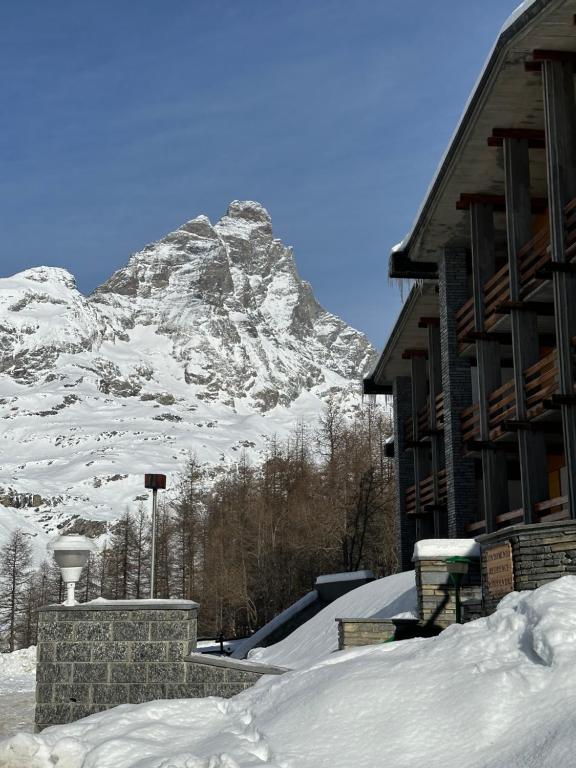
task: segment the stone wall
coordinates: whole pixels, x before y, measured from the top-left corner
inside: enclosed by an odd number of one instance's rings
[[[280,675],[288,671],[284,668],[271,666],[243,660],[238,660],[205,654],[195,653],[186,658],[187,666],[186,674],[187,684],[185,695],[189,697],[195,697],[218,696],[226,698],[233,696],[252,686],[265,675]]]
[[[445,558],[427,559],[414,559],[416,575],[419,615],[422,621],[438,627],[446,627],[456,622],[456,606],[455,589],[450,579]],[[461,601],[481,600],[481,585],[480,564],[477,559],[473,559],[470,565],[468,574],[464,577],[460,590]]]
[[[72,607],[58,605],[41,608],[39,615],[37,654],[36,723],[39,729],[53,724],[69,722],[123,703],[140,703],[156,699],[177,698],[197,695],[198,685],[185,659],[196,646],[198,605],[190,601],[174,601],[158,602],[134,601],[128,602],[80,604]]]
[[[483,611],[486,615],[493,612],[503,596],[491,594],[486,563],[486,552],[492,547],[508,542],[512,550],[513,586],[515,590],[531,590],[565,575],[576,574],[576,521],[563,521],[525,525],[515,525],[477,538],[482,551],[482,578],[483,588],[482,593]]]
[[[390,619],[379,619],[375,618],[357,619],[352,619],[340,618],[335,620],[338,622],[338,646],[339,650],[351,647],[379,644],[394,639],[395,631],[395,627],[394,622]]]

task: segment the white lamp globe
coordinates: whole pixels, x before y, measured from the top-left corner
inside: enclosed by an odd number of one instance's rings
[[[48,545],[48,550],[53,553],[54,558],[61,571],[63,581],[67,584],[67,598],[64,604],[69,605],[77,604],[74,597],[75,584],[79,581],[83,568],[87,563],[91,553],[96,549],[94,542],[87,537],[76,534],[60,535]]]

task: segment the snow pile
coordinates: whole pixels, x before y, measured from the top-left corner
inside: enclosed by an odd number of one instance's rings
[[[36,647],[32,646],[28,648],[15,651],[11,653],[0,653],[0,694],[8,690],[29,690],[34,688],[35,682],[36,658]]]
[[[413,571],[394,575],[371,582],[347,593],[333,602],[283,640],[269,647],[251,651],[249,655],[250,660],[293,669],[309,665],[338,649],[338,631],[336,618],[367,618],[371,617],[384,618],[395,616],[401,613],[415,613],[417,609],[417,598]]]
[[[472,539],[424,539],[416,542],[414,549],[413,559],[431,559],[457,556],[468,557],[480,557],[480,546]]]
[[[232,700],[211,699],[155,702],[137,706],[125,705],[72,724],[47,729],[40,735],[20,735],[0,744],[0,766],[7,768],[123,768],[295,768],[413,768],[418,765],[434,768],[553,768],[573,766],[576,737],[576,577],[569,576],[531,592],[510,594],[493,616],[462,626],[454,625],[435,638],[365,647],[331,655],[310,667],[264,680]]]

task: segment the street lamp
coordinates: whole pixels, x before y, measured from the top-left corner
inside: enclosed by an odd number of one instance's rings
[[[79,581],[82,570],[88,561],[90,555],[96,548],[94,542],[87,537],[76,534],[69,534],[60,536],[48,544],[48,550],[52,552],[55,560],[61,571],[62,578],[67,587],[67,597],[63,605],[70,606],[76,605],[75,594],[75,584]]]
[[[465,575],[468,573],[471,560],[468,558],[460,556],[453,556],[445,559],[446,564],[450,579],[455,589],[455,607],[456,623],[462,623],[461,618],[461,611],[460,588]]]
[[[151,556],[150,587],[150,596],[153,600],[155,596],[155,561],[156,539],[157,502],[157,493],[158,489],[166,489],[166,475],[160,474],[145,474],[145,488],[152,489],[153,493],[152,514]]]

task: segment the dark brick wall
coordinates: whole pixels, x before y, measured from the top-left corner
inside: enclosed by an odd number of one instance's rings
[[[474,459],[464,457],[461,431],[460,412],[472,403],[471,375],[469,363],[458,355],[455,313],[469,297],[468,279],[466,265],[466,253],[462,250],[445,250],[439,261],[439,301],[442,384],[444,396],[444,432],[445,464],[447,472],[447,509],[448,537],[453,538],[466,537],[466,525],[474,521],[476,517],[478,491],[475,480]]]
[[[410,377],[397,377],[393,383],[394,425],[395,453],[394,461],[395,471],[397,540],[399,566],[402,571],[413,569],[412,558],[414,546],[416,539],[416,523],[414,518],[407,517],[405,507],[405,497],[406,489],[414,483],[414,464],[412,452],[406,449],[406,436],[404,432],[404,419],[412,414],[412,393]]]

